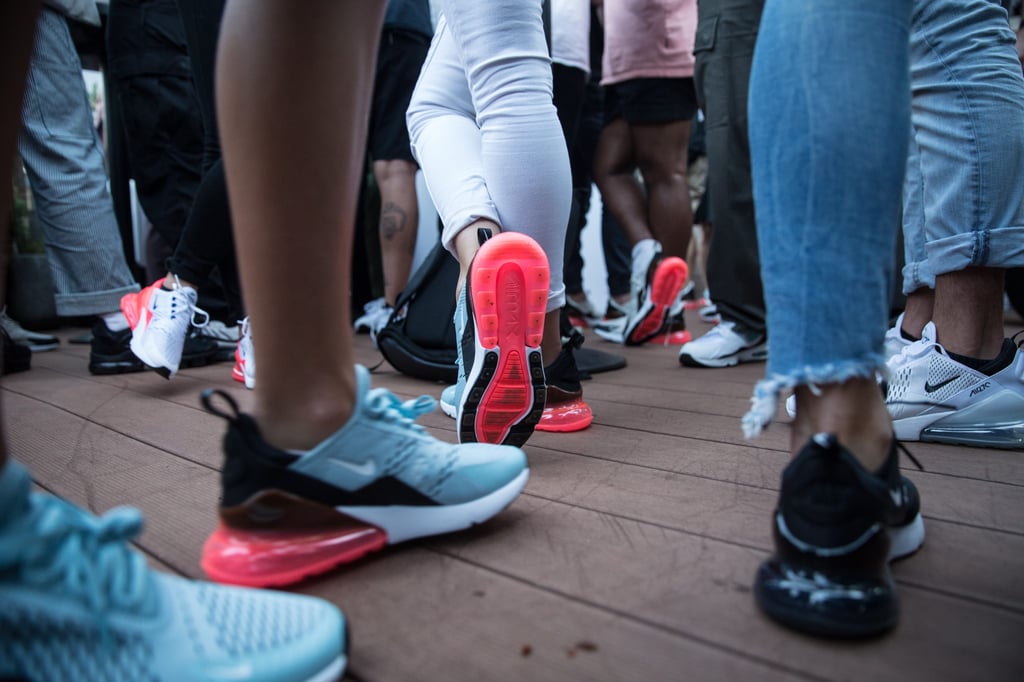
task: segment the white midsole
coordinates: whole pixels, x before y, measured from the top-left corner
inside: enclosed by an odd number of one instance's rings
[[[379,507],[357,506],[351,507],[343,506],[337,507],[338,511],[349,516],[377,526],[386,532],[390,545],[411,539],[441,534],[464,529],[489,519],[509,505],[524,489],[529,476],[528,467],[511,481],[488,495],[466,503],[438,506],[383,506]]]

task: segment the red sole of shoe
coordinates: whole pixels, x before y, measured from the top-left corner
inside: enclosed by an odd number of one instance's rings
[[[653,275],[650,290],[650,297],[653,308],[631,332],[627,341],[632,344],[641,344],[658,334],[663,326],[668,315],[668,309],[672,306],[686,282],[688,277],[688,267],[683,259],[676,257],[669,257],[663,259],[657,266]]]
[[[524,421],[537,411],[537,380],[531,367],[531,353],[539,353],[549,288],[549,268],[546,256],[534,240],[523,234],[506,232],[496,236],[482,245],[474,259],[470,274],[470,290],[477,337],[485,352],[497,349],[497,362],[476,407],[473,429],[479,442],[498,443],[505,442],[514,426],[521,425],[532,431]]]
[[[593,414],[591,408],[582,399],[578,399],[545,408],[540,420],[535,428],[539,431],[554,432],[573,432],[582,430],[588,427],[593,421]]]
[[[683,345],[690,342],[693,338],[691,333],[685,329],[664,334],[659,334],[651,338],[648,343],[652,345]]]
[[[212,580],[220,583],[253,587],[280,587],[296,583],[308,577],[323,573],[339,565],[357,560],[370,552],[379,550],[388,544],[386,532],[374,526],[364,525],[346,529],[342,532],[299,533],[295,531],[243,531],[220,524],[205,542],[201,557],[201,567]]]

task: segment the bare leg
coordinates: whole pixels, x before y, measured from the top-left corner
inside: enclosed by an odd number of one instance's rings
[[[652,235],[662,246],[664,255],[686,258],[692,231],[692,214],[687,177],[687,147],[690,131],[690,121],[679,121],[661,125],[630,125],[637,166],[643,175],[646,194],[647,224]]]
[[[415,181],[417,169],[416,163],[400,159],[388,160],[378,160],[373,163],[373,170],[381,198],[381,210],[379,227],[386,302],[393,306],[397,298],[408,282],[415,248],[419,216]]]
[[[933,318],[939,342],[950,352],[970,357],[987,359],[996,357],[1000,351],[1004,339],[1003,294],[1005,283],[1005,271],[1000,268],[969,267],[962,270],[936,276],[935,302]]]
[[[379,30],[385,3],[332,0],[306,0],[299,11],[290,3],[231,0],[226,9],[217,68],[217,102],[222,124],[220,128],[243,288],[253,326],[254,348],[261,377],[255,393],[254,414],[268,442],[280,448],[311,448],[339,428],[350,416],[355,395],[349,297],[351,248],[358,180],[361,176]]]
[[[620,223],[631,244],[653,237],[648,221],[645,193],[634,174],[636,165],[630,128],[623,118],[619,118],[604,127],[600,135],[594,161],[594,178],[601,192],[604,203]]]
[[[21,2],[5,3],[0,11],[0,41],[5,47],[5,57],[0,62],[0,92],[6,93],[0,115],[0,158],[6,171],[0,198],[0,243],[7,244],[9,222],[6,217],[10,209],[12,159],[14,158],[17,138],[20,128],[22,101],[26,74],[33,47],[35,32],[34,28],[39,5],[38,0]],[[7,249],[0,249],[0,301],[6,301]],[[2,422],[0,418],[0,469],[6,464],[8,456]]]
[[[915,338],[919,338],[926,324],[933,319],[934,314],[935,294],[934,290],[927,287],[922,287],[907,295],[906,304],[903,316],[902,330]]]
[[[840,442],[844,444],[869,472],[878,469],[885,461],[892,438],[891,420],[876,379],[857,378],[840,384],[828,384],[820,387],[820,395],[815,395],[807,385],[796,387],[797,413],[791,432],[790,449],[794,457],[814,434],[823,432],[835,434]]]
[[[902,326],[904,332],[916,337],[920,336],[925,325],[930,321],[934,322],[939,342],[950,352],[974,358],[989,359],[999,354],[1004,337],[1004,321],[1002,299],[1005,282],[1005,270],[997,268],[969,267],[962,270],[936,276],[936,290],[923,287],[908,295]]]

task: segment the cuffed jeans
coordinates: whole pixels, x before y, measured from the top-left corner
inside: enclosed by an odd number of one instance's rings
[[[445,247],[454,254],[454,235],[481,217],[496,222],[505,230],[525,233],[537,241],[548,257],[551,277],[548,312],[564,305],[563,254],[571,200],[571,176],[566,144],[552,99],[552,73],[542,25],[540,0],[503,0],[483,3],[478,0],[447,0],[442,3],[442,14],[407,114],[411,144],[444,227],[442,237]]]
[[[893,258],[910,132],[909,42],[912,0],[767,0],[752,68],[749,105],[751,158],[760,255],[771,344],[766,378],[756,385],[752,408],[742,421],[747,435],[754,435],[773,418],[780,390],[800,384],[841,382],[854,377],[871,377],[884,363],[882,351],[894,267]]]
[[[108,190],[102,148],[92,122],[92,114],[81,73],[81,65],[64,17],[45,7],[39,14],[35,47],[28,73],[23,110],[23,125],[18,147],[28,176],[44,237],[55,290],[55,302],[58,316],[75,316],[108,313],[119,310],[121,296],[139,289],[126,263],[119,231]]]
[[[1005,12],[998,0],[920,0],[915,3],[910,40],[912,103],[912,135],[904,191],[904,232],[906,263],[903,272],[903,293],[908,294],[921,287],[935,288],[935,277],[971,266],[1011,267],[1024,265],[1024,80]]]

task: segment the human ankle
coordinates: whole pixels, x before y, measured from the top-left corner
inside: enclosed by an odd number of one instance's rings
[[[795,456],[809,439],[817,433],[833,433],[842,445],[848,449],[867,471],[877,471],[885,462],[893,436],[891,420],[876,381],[873,377],[852,379],[840,384],[829,384],[820,386],[814,391],[808,386],[797,386],[797,414],[791,434],[791,453]]]

